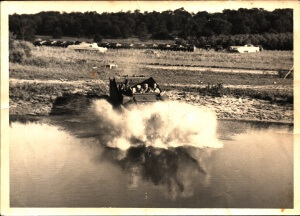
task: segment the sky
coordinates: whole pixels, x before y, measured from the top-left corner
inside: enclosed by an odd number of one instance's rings
[[[95,11],[99,13],[108,12],[117,12],[121,11],[125,12],[129,11],[133,11],[137,9],[142,12],[146,11],[150,12],[155,10],[159,12],[167,10],[174,10],[183,7],[187,11],[195,13],[199,11],[206,11],[210,13],[221,12],[225,9],[237,10],[239,8],[263,8],[266,10],[272,11],[278,8],[293,8],[294,1],[74,1],[59,1],[55,2],[45,1],[17,1],[13,2],[5,2],[9,14],[34,14],[42,11],[46,11],[75,12]]]

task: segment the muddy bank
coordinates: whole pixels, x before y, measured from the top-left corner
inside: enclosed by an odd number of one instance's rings
[[[108,88],[106,83],[97,81],[88,81],[75,83],[66,81],[53,83],[49,82],[45,83],[41,83],[33,82],[24,84],[24,82],[14,80],[10,84],[10,115],[46,115],[53,114],[53,109],[59,100],[67,101],[68,95],[88,96],[91,100],[97,98],[103,98],[104,95],[108,95]],[[236,119],[281,122],[293,122],[293,104],[282,104],[274,103],[264,100],[255,99],[247,97],[238,98],[224,95],[220,97],[204,96],[200,95],[196,92],[185,92],[178,90],[171,90],[166,92],[170,100],[182,101],[207,109],[215,111],[218,118],[221,119]],[[80,100],[75,103],[66,104],[68,106],[76,106],[81,104]]]
[[[263,100],[255,99],[246,97],[240,98],[233,97],[225,95],[221,97],[203,96],[199,95],[194,92],[187,92],[171,91],[167,93],[171,100],[185,101],[186,102],[203,108],[213,110],[217,115],[218,119],[232,119],[255,120],[263,121],[282,122],[293,122],[293,104],[286,104],[282,105]]]
[[[90,96],[95,97],[99,96],[100,97],[108,93],[108,84],[100,80],[94,81],[96,80],[73,81],[63,80],[27,80],[11,79],[10,82],[9,92],[10,104],[10,114],[23,115],[49,115],[57,101],[63,98],[68,97],[66,95]]]

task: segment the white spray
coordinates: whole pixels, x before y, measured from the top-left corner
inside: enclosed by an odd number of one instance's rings
[[[114,110],[112,106],[105,100],[94,101],[93,108],[96,113],[96,115],[107,123],[107,127],[114,131],[109,133],[110,138],[107,144],[109,147],[118,148],[122,150],[126,150],[133,146],[140,145],[151,146],[157,148],[167,149],[182,146],[191,146],[201,148],[209,147],[210,148],[218,148],[222,147],[222,143],[216,138],[216,130],[217,122],[215,114],[210,111],[201,109],[198,107],[184,103],[174,102],[158,102],[140,107],[137,107],[121,112]]]

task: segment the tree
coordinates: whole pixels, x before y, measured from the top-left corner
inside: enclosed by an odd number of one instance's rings
[[[102,42],[102,36],[98,33],[94,35],[94,42],[98,43]]]
[[[121,38],[122,36],[120,29],[118,25],[111,25],[109,28],[109,34],[111,38]]]
[[[14,14],[9,21],[9,28],[11,32],[15,34],[17,39],[24,40],[33,41],[35,37],[35,33],[34,24],[30,17],[31,16],[27,16],[19,15]]]
[[[137,26],[136,34],[141,41],[146,41],[148,38],[148,30],[146,24],[144,22],[140,22]]]
[[[61,28],[60,27],[56,27],[54,30],[53,35],[52,33],[52,38],[61,38],[63,34]]]
[[[167,31],[160,31],[162,32],[157,32],[152,34],[151,38],[153,39],[164,40],[169,40],[174,38],[170,35],[169,34]]]
[[[221,34],[230,34],[232,26],[233,25],[229,22],[220,18],[212,18],[207,24],[207,25],[214,33],[218,35]]]
[[[51,35],[57,37],[62,36],[81,37],[79,36],[92,37],[99,33],[102,37],[125,38],[137,36],[141,39],[145,39],[150,35],[156,38],[171,38],[171,35],[179,35],[184,38],[194,38],[204,36],[223,35],[234,34],[232,35],[246,34],[289,33],[293,32],[293,9],[278,9],[271,12],[258,8],[251,9],[225,10],[221,13],[210,13],[202,11],[195,14],[185,11],[183,7],[172,11],[171,10],[160,12],[146,12],[142,13],[138,10],[131,12],[105,13],[99,14],[95,12],[87,12],[83,13],[79,12],[66,13],[62,13],[54,11],[42,12],[30,15],[24,14],[21,15],[15,14],[9,16],[9,30],[15,34],[19,39],[26,40],[33,40],[35,34],[42,35]]]
[[[277,20],[276,20],[274,24],[274,28],[278,33],[291,32],[292,32],[293,28],[293,22],[291,22],[288,20],[281,18]]]

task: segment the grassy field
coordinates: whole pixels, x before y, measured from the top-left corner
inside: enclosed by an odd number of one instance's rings
[[[153,73],[156,77],[165,73],[164,70],[142,68],[139,66],[148,65],[157,65],[197,67],[228,68],[232,68],[260,70],[282,70],[287,71],[293,66],[293,52],[287,51],[266,51],[259,53],[250,53],[240,54],[209,51],[197,51],[192,53],[188,52],[160,51],[156,54],[147,54],[142,50],[109,50],[105,54],[86,52],[78,52],[62,48],[44,47],[32,47],[32,56],[26,59],[24,63],[20,64],[16,63],[10,63],[10,76],[18,78],[34,78],[47,79],[51,78],[56,79],[62,78],[75,79],[87,79],[92,78],[91,73],[96,71],[99,74],[106,75],[104,74],[113,72],[105,70],[105,65],[109,63],[116,63],[119,67],[113,71],[122,74],[146,74]],[[173,73],[188,73],[188,70]],[[97,66],[97,70],[92,68]]]
[[[232,95],[238,97],[245,96],[272,101],[285,101],[292,104],[293,90],[293,79],[284,79],[276,75],[260,74],[238,73],[212,72],[211,70],[203,71],[193,71],[188,69],[193,66],[218,68],[231,68],[287,71],[293,66],[293,52],[285,51],[266,51],[259,53],[238,54],[199,50],[193,53],[187,52],[159,51],[155,54],[147,54],[142,50],[108,50],[105,54],[86,52],[78,52],[62,48],[46,47],[32,47],[32,53],[31,57],[26,58],[23,63],[10,63],[10,78],[23,79],[59,80],[66,79],[70,81],[83,80],[102,80],[108,84],[109,77],[117,75],[142,75],[154,77],[161,87],[167,90],[172,90],[176,89],[182,91],[198,92],[203,95],[213,94],[215,90],[205,91],[205,86],[209,84],[212,85],[220,83],[235,86],[239,85],[260,86],[268,86],[271,88],[253,89],[250,88],[244,89],[235,88],[230,90],[226,88],[216,92],[216,95]],[[52,85],[45,87],[39,85],[27,86],[20,84],[20,86],[11,86],[10,91],[11,95],[23,97],[21,91],[29,92],[29,96],[23,96],[30,98],[33,92],[35,94],[62,90],[64,85],[53,88]],[[144,65],[156,65],[187,66],[184,70],[150,68],[145,68]],[[110,63],[118,64],[118,68],[110,69],[104,66]],[[278,90],[277,86],[283,87]]]

